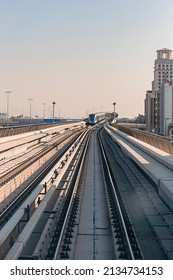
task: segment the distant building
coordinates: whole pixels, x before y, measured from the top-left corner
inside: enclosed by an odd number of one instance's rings
[[[168,128],[172,123],[173,125],[173,89],[172,84],[170,84],[167,82],[166,82],[161,86],[160,101],[160,133],[166,135],[166,137],[169,133],[168,132]]]
[[[155,96],[152,90],[148,90],[146,93],[145,106],[145,112],[146,126],[146,130],[150,132],[154,132],[155,128],[154,119],[154,100]]]

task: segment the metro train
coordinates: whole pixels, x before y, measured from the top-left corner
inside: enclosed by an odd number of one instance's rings
[[[94,114],[89,114],[89,116],[87,122],[88,125],[93,125],[105,119],[106,115],[105,113],[92,113]]]

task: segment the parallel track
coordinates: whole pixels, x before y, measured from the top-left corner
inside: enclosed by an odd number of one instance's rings
[[[102,162],[104,172],[106,181],[107,189],[107,196],[109,203],[109,210],[111,221],[113,228],[112,232],[114,236],[113,237],[115,244],[115,254],[117,259],[142,259],[142,254],[140,250],[131,224],[126,210],[118,188],[117,184],[112,171],[112,168],[109,163],[103,143],[101,135],[101,131],[98,134],[99,143],[101,152]]]
[[[75,165],[75,170],[71,179],[70,186],[67,198],[64,205],[60,218],[55,229],[49,249],[47,254],[46,259],[64,259],[69,258],[70,244],[72,243],[70,239],[73,237],[73,233],[76,223],[77,214],[79,210],[79,205],[81,197],[81,191],[82,193],[80,182],[81,174],[86,154],[88,147],[90,137],[90,133],[88,133],[80,147],[76,167]]]
[[[24,170],[29,166],[35,162],[49,152],[53,149],[57,147],[72,135],[73,135],[74,132],[71,132],[70,135],[63,137],[65,138],[59,141],[57,139],[57,143],[52,144],[48,147],[44,148],[43,150],[33,157],[28,159],[27,159],[16,167],[15,167],[5,174],[0,176],[0,185],[2,185],[9,181],[11,179]]]
[[[80,133],[78,133],[69,143],[65,145],[65,146],[62,150],[57,152],[54,156],[50,158],[50,160],[43,165],[36,173],[36,174],[31,180],[23,191],[12,201],[8,207],[4,209],[4,210],[0,215],[0,228],[2,228],[5,224],[12,216],[17,210],[18,208],[23,202],[31,193],[38,184],[46,175],[49,171],[62,156],[76,140],[79,136]],[[47,151],[53,148],[54,147],[50,147],[49,149],[45,151],[41,154],[49,152]],[[26,162],[27,166],[32,163],[32,159],[31,158],[31,162]],[[20,168],[24,169],[23,164]],[[34,157],[33,161],[37,160]],[[59,144],[58,142],[57,146]],[[39,157],[41,156],[39,155],[38,155]]]

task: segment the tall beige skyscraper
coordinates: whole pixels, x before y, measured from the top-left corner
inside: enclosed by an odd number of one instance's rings
[[[173,80],[173,63],[172,54],[172,50],[171,50],[164,48],[163,49],[157,50],[157,59],[155,60],[154,67],[154,79],[153,86],[152,90],[157,90],[161,88],[161,86],[165,81],[166,80]]]

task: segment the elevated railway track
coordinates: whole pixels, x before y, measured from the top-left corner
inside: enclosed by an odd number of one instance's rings
[[[20,134],[29,132],[38,131],[44,129],[55,127],[67,124],[67,122],[62,122],[58,123],[59,124],[55,123],[39,124],[33,124],[10,126],[6,126],[0,127],[0,137],[6,137]],[[75,122],[68,122],[73,124]]]
[[[173,213],[169,203],[166,199],[166,194],[162,197],[157,185],[157,179],[149,175],[145,169],[144,157],[145,149],[148,162],[154,165],[153,155],[149,154],[146,147],[139,149],[133,141],[127,144],[128,136],[120,132],[108,125],[102,124],[76,132],[76,137],[72,131],[71,139],[61,151],[57,151],[57,157],[52,163],[48,173],[43,169],[39,178],[29,184],[34,188],[29,190],[28,196],[21,199],[19,206],[14,206],[15,212],[8,214],[10,218],[3,218],[3,211],[0,220],[2,226],[0,232],[0,245],[1,259],[94,259],[115,259],[120,260],[129,259],[133,260],[150,259],[173,259]],[[167,162],[164,167],[165,172],[172,172]],[[154,160],[163,165],[158,155]],[[135,160],[134,153],[138,154],[139,159]]]

